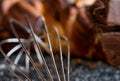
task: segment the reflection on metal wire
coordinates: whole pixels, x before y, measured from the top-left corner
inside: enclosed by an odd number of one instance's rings
[[[55,34],[53,35],[49,34],[47,25],[46,25],[44,17],[40,17],[36,22],[38,22],[42,23],[43,27],[44,27],[43,31],[45,31],[46,35],[47,36],[39,36],[36,34],[35,33],[33,29],[35,25],[32,25],[29,20],[28,16],[25,16],[25,17],[27,24],[28,27],[25,27],[23,26],[18,22],[13,19],[10,20],[11,26],[11,28],[16,38],[11,38],[4,40],[0,42],[0,50],[2,54],[5,58],[4,60],[4,64],[5,64],[7,68],[13,75],[14,76],[21,81],[23,81],[21,77],[14,72],[16,70],[29,81],[33,81],[32,80],[30,76],[29,77],[30,67],[33,67],[35,71],[36,74],[32,74],[38,76],[39,80],[44,81],[46,81],[47,80],[40,71],[38,67],[36,66],[35,61],[31,55],[31,46],[32,44],[35,51],[36,56],[38,61],[42,68],[43,66],[48,76],[49,81],[54,81],[53,77],[44,56],[42,51],[41,48],[42,47],[49,55],[52,61],[52,62],[56,77],[57,77],[57,81],[69,81],[70,67],[70,48],[68,39],[64,36],[60,36],[58,31],[56,27],[53,26],[52,28],[55,32]],[[53,38],[57,39],[59,48],[60,64],[61,66],[62,78],[61,78],[59,73],[58,70],[55,59],[50,38],[51,37],[55,37]],[[67,56],[67,73],[67,77],[66,79],[65,72],[65,67],[64,67],[62,51],[61,40],[62,40],[66,41],[66,45],[68,53]],[[20,26],[29,36],[29,38],[23,38],[19,37],[19,36],[15,28],[15,25],[13,24],[16,24]],[[6,44],[16,44],[16,46],[14,46],[11,50],[7,52],[8,53],[4,52],[3,46]],[[20,68],[19,61],[21,61],[22,56],[24,56],[25,60],[24,64],[25,62],[24,70]],[[42,38],[47,39],[47,42],[44,42],[42,39]],[[12,55],[16,55],[16,57],[15,58],[11,58]],[[30,66],[30,62],[31,64],[33,66]],[[17,54],[14,53],[18,52],[17,53]]]

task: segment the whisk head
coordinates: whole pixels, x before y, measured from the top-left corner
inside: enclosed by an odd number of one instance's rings
[[[69,75],[70,73],[70,48],[68,39],[64,36],[60,36],[58,31],[56,27],[55,26],[49,27],[46,25],[44,17],[39,17],[35,23],[34,25],[30,23],[28,16],[25,16],[26,21],[27,23],[27,27],[24,26],[20,24],[20,23],[13,19],[10,20],[11,28],[15,36],[15,38],[11,38],[4,40],[0,42],[0,50],[2,54],[5,58],[3,63],[5,64],[7,70],[8,69],[12,75],[13,78],[13,75],[17,79],[21,81],[27,80],[30,81],[69,81],[70,79]],[[59,51],[59,61],[58,59],[56,63],[53,47],[55,47],[54,44],[51,44],[51,38],[56,39],[58,43],[57,44]],[[64,60],[63,57],[62,47],[61,44],[61,40],[63,40],[66,42],[67,54],[67,60]],[[16,29],[15,25],[18,25],[23,32],[20,32],[24,35],[28,35],[28,38],[21,38],[17,32]],[[11,49],[7,52],[5,52],[3,46],[7,45],[5,44],[13,44],[13,48]],[[38,27],[39,26],[37,34],[34,32],[34,28],[36,28],[36,22]],[[55,33],[53,34],[48,32],[50,27]],[[31,54],[31,52],[34,48],[35,54]],[[48,54],[48,55],[43,54],[43,50]],[[53,71],[50,69],[52,66]],[[22,63],[22,64],[20,63],[21,61]],[[50,64],[51,66],[48,65]],[[43,35],[42,33],[43,31]],[[31,47],[32,45],[32,49]],[[53,74],[54,72],[54,76]],[[64,63],[65,62],[67,63]],[[66,66],[68,67],[65,67]]]

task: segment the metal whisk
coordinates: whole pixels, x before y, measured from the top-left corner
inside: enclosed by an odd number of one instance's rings
[[[29,16],[25,16],[25,17],[27,24],[28,27],[26,27],[20,24],[20,23],[13,19],[10,20],[11,26],[11,28],[16,38],[11,38],[4,40],[0,42],[0,49],[1,53],[5,58],[3,63],[5,64],[7,70],[8,69],[12,75],[10,76],[15,76],[18,80],[22,81],[26,80],[31,81],[68,81],[70,80],[69,73],[70,75],[70,48],[68,39],[64,36],[60,36],[58,31],[56,27],[55,26],[49,28],[53,28],[52,29],[54,30],[55,34],[53,34],[49,33],[49,29],[46,24],[45,21],[44,17],[39,17],[36,22],[36,23],[39,22],[40,28],[43,32],[44,30],[44,35],[42,34],[38,35],[35,33],[33,27],[34,29],[35,25],[32,25],[28,17]],[[60,66],[57,64],[55,58],[53,49],[50,38],[52,38],[57,39],[58,43],[59,53],[59,58],[60,58],[58,62],[60,65]],[[66,64],[68,65],[65,65],[62,52],[61,40],[63,40],[66,42],[67,54],[67,59]],[[28,38],[21,38],[17,32],[15,26],[16,25],[17,25],[21,28],[18,28],[24,31],[22,32],[26,32],[27,35],[29,35]],[[11,49],[6,53],[4,50],[3,46],[5,46],[5,44],[14,44],[13,48]],[[54,69],[54,75],[53,75],[51,70],[49,66],[48,67],[49,63],[52,64],[52,68]],[[34,47],[35,54],[31,54],[31,49],[33,49]],[[48,55],[43,54],[43,48],[45,52],[47,52]],[[19,63],[21,62],[19,61],[23,61],[24,63],[24,65]],[[36,77],[39,79],[32,78],[31,75]],[[37,64],[41,66],[39,68],[36,64],[36,60],[37,62]],[[61,71],[61,74],[58,69],[59,67]],[[33,71],[34,69],[34,72],[30,70],[31,67]],[[65,66],[67,66],[67,68],[65,71]],[[49,59],[51,61],[46,61]],[[47,40],[47,42],[43,41],[46,40]],[[42,70],[39,69],[43,68],[42,69]],[[44,73],[42,72],[43,70],[44,72]],[[32,46],[33,48],[30,47]],[[50,58],[47,58],[48,57]]]

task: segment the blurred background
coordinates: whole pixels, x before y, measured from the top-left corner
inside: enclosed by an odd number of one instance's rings
[[[120,79],[120,67],[119,69],[120,61],[119,63],[120,57],[120,53],[119,49],[120,45],[120,32],[119,34],[120,28],[120,9],[119,11],[120,5],[119,7],[120,1],[118,0],[0,0],[0,41],[10,38],[15,37],[11,29],[10,24],[10,19],[14,19],[22,25],[25,25],[27,28],[26,23],[24,16],[28,15],[32,24],[34,24],[37,18],[41,17],[39,16],[44,16],[46,23],[48,27],[53,25],[57,27],[59,32],[60,36],[65,36],[69,39],[70,43],[71,63],[71,67],[73,70],[71,73],[71,81],[109,81],[107,80],[114,81],[119,81]],[[17,31],[22,38],[29,38],[26,34],[21,31],[23,31],[20,27],[16,25]],[[39,27],[40,23],[37,23],[35,28],[33,28],[36,34],[40,35],[41,31],[41,27]],[[62,42],[61,40],[64,55],[65,57],[67,52],[66,45],[63,40]],[[56,48],[57,46],[56,39],[51,39],[53,45],[55,45],[54,51],[58,51],[60,50]],[[5,47],[6,51],[10,49],[10,45],[9,47]],[[49,30],[50,33],[53,33],[53,31]]]

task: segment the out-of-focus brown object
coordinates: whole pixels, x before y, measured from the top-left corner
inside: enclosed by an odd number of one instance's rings
[[[106,59],[110,64],[115,65],[120,65],[120,61],[119,63],[120,57],[120,48],[119,50],[120,46],[120,33],[118,32],[114,33],[116,32],[112,32],[110,33],[101,33],[100,40],[103,48],[102,48],[105,53],[106,57]]]
[[[91,20],[92,21],[95,23],[103,24],[107,24],[107,18],[108,14],[109,4],[110,0],[97,0],[89,9],[90,14],[91,18],[90,16]]]
[[[2,11],[3,14],[7,14],[8,13],[10,8],[15,4],[19,2],[21,0],[10,0],[12,1],[7,0],[3,0],[1,5]]]
[[[57,21],[62,23],[62,27],[64,28],[65,32],[65,33],[70,40],[71,48],[71,52],[73,55],[74,56],[79,56],[87,58],[93,58],[93,57],[101,59],[106,60],[112,65],[120,65],[119,61],[118,63],[119,55],[120,55],[119,52],[116,56],[116,52],[117,48],[116,46],[116,50],[112,50],[115,52],[113,54],[109,55],[109,51],[105,51],[106,48],[107,48],[107,44],[106,47],[104,45],[105,41],[100,41],[105,38],[107,38],[104,40],[112,41],[112,36],[110,39],[110,33],[108,36],[104,37],[104,36],[99,39],[96,36],[96,32],[94,28],[95,27],[103,29],[102,31],[107,32],[114,32],[118,31],[119,27],[111,27],[109,26],[107,21],[108,19],[108,14],[110,14],[109,9],[110,9],[109,4],[110,0],[96,0],[96,1],[93,5],[89,6],[89,4],[86,8],[86,6],[82,6],[81,8],[76,8],[79,6],[74,6],[67,4],[63,7],[57,6],[57,2],[58,3],[60,4],[59,0],[54,3],[50,3],[52,4],[51,7],[46,3],[51,1],[52,0],[47,0],[45,3],[45,10],[48,10],[45,12],[49,12],[53,18]],[[115,40],[120,36],[115,36],[115,38],[113,38],[114,42],[119,44],[120,43]],[[112,48],[113,48],[113,46],[109,46]],[[108,37],[109,39],[107,39]],[[111,44],[110,42],[109,44]],[[102,43],[102,47],[101,45]],[[52,13],[53,12],[55,13]],[[47,16],[46,17],[47,19]],[[116,58],[113,58],[114,57]]]
[[[26,14],[30,16],[32,22],[36,20],[35,19],[41,15],[42,13],[42,4],[40,3],[36,0],[32,1],[33,2],[28,2],[24,0],[9,0],[11,1],[7,0],[1,0],[1,7],[0,11],[1,10],[0,12],[2,17],[1,19],[1,23],[0,25],[2,29],[0,30],[4,33],[6,34],[3,34],[8,36],[3,37],[5,36],[1,35],[0,36],[1,39],[5,39],[11,37],[13,37],[13,34],[12,34],[9,22],[9,19],[13,18],[20,22],[21,23],[25,25],[25,22],[24,15],[26,15]],[[39,7],[38,5],[39,3]],[[8,33],[10,34],[7,34]]]
[[[54,2],[51,0],[45,0],[47,1],[43,1],[44,7],[44,11],[45,9],[44,15],[46,18],[46,19],[49,23],[53,23],[53,24],[56,22],[51,22],[53,18],[54,21],[60,22],[63,28],[65,33],[69,39],[70,40],[71,50],[71,54],[73,54],[73,56],[79,56],[87,58],[91,58],[95,55],[93,55],[94,50],[93,46],[94,42],[94,37],[95,33],[93,25],[88,15],[89,15],[87,11],[87,9],[85,5],[84,5],[80,8],[77,7],[77,6],[69,4],[70,3],[65,2],[65,0],[63,0],[61,3],[61,0],[58,0]],[[64,5],[64,7],[60,5],[63,5],[64,4],[63,3],[67,3],[65,4]],[[83,3],[85,2],[81,3],[81,4],[85,4]],[[59,4],[60,6],[57,5]],[[52,5],[49,5],[50,4]]]
[[[116,25],[120,25],[120,0],[110,0],[109,5],[109,9],[107,21],[107,24],[111,26]]]
[[[94,69],[95,65],[92,63],[88,63],[88,67],[91,69]]]
[[[42,9],[42,3],[40,6],[40,3],[36,0],[32,2],[31,3],[24,0],[14,0],[8,1],[10,0],[3,0],[2,3],[2,13],[4,14],[8,14],[9,15],[12,8],[16,7],[14,6],[19,7],[15,9],[19,9],[19,10],[22,9],[23,9],[23,11],[25,11],[27,13],[31,14],[31,15],[36,17],[40,16],[41,13],[39,13],[43,11],[41,11]],[[24,12],[21,12],[21,14],[22,13]],[[16,10],[16,11],[17,11],[18,10]],[[24,13],[24,14],[25,14],[26,13]]]
[[[76,58],[75,61],[76,64],[78,65],[82,64],[82,59],[78,58]]]

